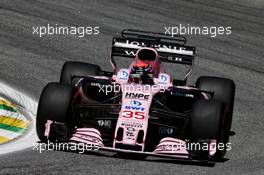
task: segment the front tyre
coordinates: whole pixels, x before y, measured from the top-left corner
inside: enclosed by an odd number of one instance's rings
[[[39,103],[37,111],[36,124],[36,128],[37,134],[40,140],[40,141],[44,142],[48,140],[47,139],[45,135],[44,136],[45,130],[45,125],[47,121],[48,120],[65,123],[69,119],[69,115],[70,105],[72,93],[72,89],[70,85],[68,85],[57,83],[48,83],[43,90],[39,100]]]
[[[235,84],[233,80],[224,78],[216,77],[204,76],[200,76],[196,82],[196,86],[197,88],[202,90],[209,91],[213,92],[213,96],[212,99],[215,100],[222,102],[225,106],[225,111],[227,118],[225,119],[227,123],[227,129],[226,127],[227,132],[231,129],[232,121],[233,108],[234,104],[235,90]]]
[[[191,142],[193,145],[198,143],[202,143],[199,141],[207,141],[216,140],[216,146],[220,144],[224,144],[225,136],[223,133],[225,123],[223,122],[224,114],[224,104],[218,101],[212,100],[199,100],[194,103],[192,112],[190,120]],[[216,159],[221,159],[225,156],[226,148],[222,149],[223,148],[220,149],[216,149],[216,154],[212,156]],[[203,153],[204,152],[206,153],[205,156],[208,156],[209,150],[194,150],[192,147],[190,151]]]

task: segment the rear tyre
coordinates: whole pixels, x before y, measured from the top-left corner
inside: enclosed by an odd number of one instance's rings
[[[193,106],[193,109],[191,119],[190,118],[191,143],[198,143],[202,141],[216,140],[216,144],[220,144],[219,143],[223,144],[224,140],[223,130],[224,128],[223,117],[224,119],[224,104],[218,101],[212,100],[199,100],[201,101],[196,101]],[[214,157],[215,158],[220,158],[222,159],[226,151],[225,148],[223,150],[217,149],[216,153]],[[192,147],[191,151],[196,152],[206,152],[207,154],[205,154],[208,158],[208,152],[210,150],[196,150]]]
[[[61,72],[60,83],[65,84],[72,85],[73,76],[80,76],[99,75],[101,69],[98,65],[87,63],[80,62],[76,62],[68,61],[69,62],[65,62],[64,64]]]
[[[45,125],[48,119],[49,120],[50,120],[63,123],[67,121],[70,107],[71,97],[72,93],[72,89],[71,86],[58,83],[48,83],[43,90],[39,100],[39,103],[37,111],[36,124],[36,128],[37,134],[40,140],[44,142],[48,140],[47,139],[45,135],[44,136],[45,130]]]

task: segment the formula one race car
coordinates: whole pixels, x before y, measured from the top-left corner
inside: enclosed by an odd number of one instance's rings
[[[38,138],[43,142],[85,143],[94,145],[101,150],[112,151],[120,154],[167,157],[177,159],[205,161],[216,160],[221,160],[230,148],[229,140],[232,118],[235,90],[235,85],[232,80],[224,78],[205,76],[199,77],[194,86],[186,86],[187,78],[191,71],[194,60],[195,48],[190,46],[186,46],[186,38],[182,36],[172,37],[163,34],[127,29],[122,31],[121,35],[113,38],[110,61],[113,67],[113,72],[102,71],[98,65],[79,62],[66,62],[63,66],[59,83],[50,83],[44,88],[39,101],[36,124]],[[162,62],[184,64],[190,67],[184,79],[179,80],[172,78],[164,69]],[[115,58],[133,58],[132,62],[128,68],[119,68],[116,63]]]

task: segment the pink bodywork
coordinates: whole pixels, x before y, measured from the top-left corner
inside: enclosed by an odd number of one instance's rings
[[[104,146],[103,141],[103,140],[100,133],[97,129],[91,128],[78,128],[70,140],[70,141],[74,141],[83,143],[90,144],[95,146],[102,147]]]
[[[151,90],[147,92],[143,90],[142,92],[138,91],[137,90],[137,86],[132,84],[123,84],[123,86],[130,87],[132,87],[127,89],[125,88],[123,92],[122,102],[122,106],[117,123],[116,127],[114,143],[114,148],[116,143],[121,143],[127,145],[138,145],[142,146],[142,151],[144,150],[144,146],[148,125],[149,113],[149,109],[152,101],[153,95],[154,95],[160,91],[161,90],[157,88],[156,90]],[[141,103],[139,108],[138,109],[142,109],[141,110],[137,110],[137,108],[138,107],[127,109],[127,107],[131,107],[131,101],[135,99],[130,98],[126,98],[127,93],[128,94],[142,94],[146,97],[149,97],[146,99],[142,99],[145,97],[141,97],[143,98],[135,100],[140,103]],[[116,139],[117,131],[119,128],[123,128],[123,137],[122,141],[117,141]],[[142,143],[138,143],[136,142],[139,130],[143,130],[144,135]],[[142,85],[142,89],[143,89],[147,86]],[[131,125],[134,125],[138,127],[131,127]]]
[[[103,143],[103,139],[100,133],[97,129],[91,128],[78,128],[70,140],[71,141],[79,142],[89,144],[93,144],[99,147],[104,150],[115,151],[135,152],[130,150],[124,150],[116,148],[116,144],[120,143],[124,145],[128,145],[133,146],[138,145],[142,147],[141,152],[147,155],[169,155],[181,158],[188,158],[188,152],[186,148],[186,142],[177,138],[166,137],[160,140],[160,143],[156,147],[156,149],[152,152],[144,152],[145,146],[145,142],[148,129],[149,113],[150,107],[152,102],[153,96],[163,90],[168,90],[173,86],[172,81],[172,77],[164,72],[163,66],[158,60],[158,53],[156,61],[151,61],[150,63],[156,72],[156,76],[153,77],[154,83],[156,85],[147,85],[139,84],[128,82],[130,74],[130,71],[134,63],[138,61],[137,53],[135,59],[132,63],[128,69],[119,69],[115,76],[113,74],[112,80],[114,81],[122,87],[122,104],[115,130],[113,144],[113,148],[105,147]],[[117,134],[119,128],[123,128],[123,135],[121,140],[117,140]],[[143,131],[143,138],[142,142],[138,143],[137,140],[139,131]],[[45,136],[49,136],[50,121],[48,121],[46,125],[46,129]],[[214,155],[216,151],[214,147],[210,145],[210,156]],[[185,86],[177,86],[177,88],[190,89],[195,89],[197,88]],[[204,92],[203,95],[206,100],[208,97]],[[157,53],[155,49],[149,48],[141,48],[144,49],[149,49],[153,50]],[[127,94],[132,94],[130,98]],[[96,76],[96,78],[101,78],[100,76]],[[136,100],[137,103],[133,105]],[[136,97],[132,97],[134,96],[139,95]]]

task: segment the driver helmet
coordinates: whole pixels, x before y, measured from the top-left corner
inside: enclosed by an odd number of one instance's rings
[[[143,48],[137,51],[135,61],[132,67],[131,73],[133,74],[137,74],[141,75],[146,74],[153,74],[153,67],[152,63],[158,58],[158,54],[156,50],[152,48]]]

